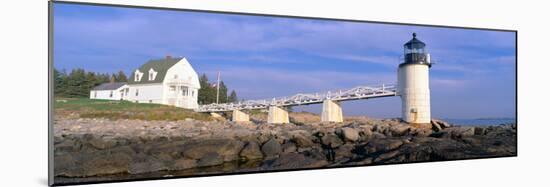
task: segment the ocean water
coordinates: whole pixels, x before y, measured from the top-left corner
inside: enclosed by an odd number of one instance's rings
[[[441,120],[446,121],[454,125],[465,126],[489,126],[494,125],[507,124],[516,123],[516,119],[510,118],[496,118],[492,119],[493,118],[489,119],[443,119]]]

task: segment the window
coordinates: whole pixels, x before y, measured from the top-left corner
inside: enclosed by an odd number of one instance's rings
[[[113,95],[113,91],[110,91],[110,93],[109,97],[111,97],[112,99]]]
[[[182,86],[181,85],[182,95],[183,96],[188,96],[189,92],[188,94],[188,87]]]
[[[129,88],[125,88],[124,91],[125,89],[125,96],[128,96],[129,90]]]
[[[194,97],[194,89],[191,93],[191,96]]]
[[[174,79],[178,79],[178,75],[176,73],[174,76]]]
[[[94,98],[97,98],[97,91],[94,91]]]
[[[176,86],[170,86],[169,89],[170,92],[175,92],[176,88]]]
[[[157,73],[153,68],[151,68],[148,73],[148,80],[151,81],[155,80]]]
[[[134,81],[138,82],[142,80],[141,79],[143,75],[143,73],[138,70],[137,69],[134,73]]]

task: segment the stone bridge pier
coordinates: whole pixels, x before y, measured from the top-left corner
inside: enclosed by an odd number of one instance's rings
[[[323,107],[321,117],[321,121],[324,122],[343,122],[343,115],[341,106],[339,102],[331,100],[324,100],[323,103]],[[270,106],[269,109],[268,117],[268,121],[267,122],[272,124],[277,123],[282,123],[280,124],[289,123],[289,117],[288,110],[287,112],[284,108],[277,106]]]
[[[342,109],[340,103],[336,101],[330,100],[325,100],[324,99],[323,104],[321,119],[322,122],[343,122],[343,118]]]
[[[339,102],[337,101],[326,99],[328,100],[324,100],[322,105],[321,122],[343,122],[343,115],[341,106]],[[268,113],[267,122],[271,124],[281,124],[290,123],[289,117],[289,113],[283,107],[279,106],[268,106]],[[236,110],[232,110],[232,117],[231,121],[238,122],[250,122],[250,115],[240,110]],[[220,114],[211,112],[212,117],[222,117]]]
[[[284,124],[285,123],[289,123],[289,116],[288,111],[287,111],[282,108],[278,106],[270,106],[268,112],[268,118],[267,122],[271,124],[278,123]]]
[[[243,112],[239,110],[233,110],[232,115],[232,121],[237,122],[246,122],[250,121],[249,115],[244,112]]]

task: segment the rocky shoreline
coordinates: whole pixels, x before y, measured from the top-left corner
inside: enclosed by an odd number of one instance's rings
[[[159,121],[56,118],[54,124],[54,175],[62,182],[129,179],[133,177],[144,177],[181,176],[241,172],[365,165],[418,162],[506,156],[513,156],[517,155],[516,142],[516,124],[482,127],[466,127],[452,126],[442,121],[434,120],[431,124],[415,127],[394,119],[381,120],[362,118],[355,118],[342,123],[302,123],[280,124],[252,123],[238,123],[223,121],[198,121],[190,119],[181,121]]]

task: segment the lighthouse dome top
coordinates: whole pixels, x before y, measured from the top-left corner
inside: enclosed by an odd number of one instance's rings
[[[425,48],[426,44],[416,38],[416,33],[412,33],[413,37],[411,40],[404,44],[404,54],[402,62],[399,67],[410,64],[421,64],[426,65],[431,68],[430,57]]]
[[[404,44],[404,47],[407,49],[420,49],[425,47],[426,45],[425,43],[421,41],[416,38],[416,33],[414,33],[412,34],[413,38],[411,40]]]

